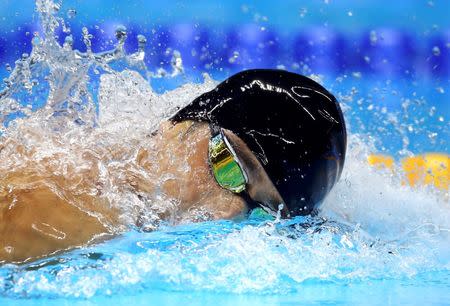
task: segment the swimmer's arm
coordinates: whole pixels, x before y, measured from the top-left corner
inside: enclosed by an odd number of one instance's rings
[[[102,239],[113,234],[124,225],[119,220],[121,214],[107,199],[102,193],[104,191],[103,184],[99,177],[98,162],[104,162],[108,159],[120,160],[122,156],[127,152],[126,148],[110,147],[110,154],[92,154],[87,150],[83,155],[84,161],[90,165],[85,169],[74,171],[69,164],[64,175],[54,175],[58,169],[53,169],[54,160],[63,160],[65,156],[53,156],[47,159],[42,159],[20,169],[9,170],[0,177],[0,262],[22,262],[35,259],[52,254],[59,251],[66,250],[85,245],[93,240]],[[107,169],[110,173],[109,178],[114,180],[113,184],[122,188],[130,189],[137,193],[153,193],[154,187],[146,177],[145,171],[150,165],[147,150],[141,149],[137,155],[136,161],[141,167],[135,168],[132,163],[116,169]],[[0,153],[10,147],[25,159],[33,160],[33,152],[28,152],[22,145],[9,140],[5,142],[0,142]],[[49,175],[41,176],[45,171]]]
[[[89,242],[111,234],[110,230],[106,227],[105,216],[88,213],[75,205],[70,195],[60,193],[43,178],[24,171],[15,171],[0,180],[0,262],[22,262],[32,260],[64,250],[70,249],[84,245]],[[84,196],[78,200],[83,201],[86,207],[100,207],[105,204],[93,196]]]

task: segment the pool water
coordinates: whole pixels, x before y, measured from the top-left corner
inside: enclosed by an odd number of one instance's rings
[[[243,220],[207,222],[174,226],[163,222],[156,231],[147,232],[132,226],[110,240],[21,265],[7,264],[0,266],[0,305],[62,305],[125,304],[146,305],[213,304],[217,305],[380,304],[409,304],[444,305],[450,302],[450,211],[448,190],[437,190],[430,186],[406,186],[400,168],[393,172],[374,169],[367,164],[367,155],[379,152],[393,156],[396,160],[425,152],[450,152],[449,100],[448,33],[444,25],[429,28],[437,31],[424,44],[421,39],[399,39],[401,31],[380,30],[360,39],[360,48],[368,38],[365,54],[373,64],[365,66],[357,61],[341,58],[339,64],[328,64],[341,50],[349,50],[358,35],[341,24],[348,36],[340,37],[341,29],[321,30],[315,34],[337,37],[332,45],[299,49],[297,56],[283,49],[283,42],[292,44],[294,40],[281,36],[290,27],[280,21],[281,31],[261,29],[264,18],[253,4],[233,3],[243,11],[251,10],[259,31],[248,25],[212,39],[212,34],[194,35],[186,25],[174,25],[168,38],[162,34],[170,27],[157,27],[153,36],[140,24],[127,28],[106,20],[103,24],[111,33],[93,25],[83,30],[74,22],[72,37],[60,25],[64,22],[68,28],[75,15],[76,2],[62,5],[50,0],[37,0],[36,25],[28,25],[27,34],[18,31],[28,54],[22,57],[2,46],[2,53],[18,61],[4,75],[8,78],[0,95],[1,136],[15,140],[26,140],[28,145],[46,154],[63,151],[70,156],[74,139],[87,146],[103,136],[111,143],[144,141],[141,129],[152,130],[163,119],[237,70],[254,67],[284,68],[306,74],[320,82],[334,94],[342,104],[349,130],[348,156],[341,180],[326,199],[318,216],[279,220],[257,209]],[[428,56],[415,55],[413,63],[408,61],[409,51],[400,51],[412,41],[432,53]],[[119,194],[117,206],[130,215],[134,204],[129,194]],[[333,18],[310,12],[314,9],[328,11],[328,0],[321,4],[299,9],[300,14],[315,14],[315,18]],[[219,53],[223,61],[210,61],[195,55],[206,43],[211,44],[207,53],[213,58]],[[338,11],[350,18],[364,10],[355,6]],[[273,48],[265,47],[255,53],[248,51],[266,40],[275,42]],[[301,34],[296,43],[305,46],[311,45],[309,34]],[[262,32],[250,45],[241,36]],[[72,84],[65,96],[56,90],[60,84]],[[439,52],[426,46],[436,38]],[[293,59],[305,55],[305,62],[294,65]],[[347,49],[339,47],[341,38],[350,42]],[[186,39],[184,43],[174,39],[176,32]],[[6,171],[8,165],[0,162],[1,171]],[[147,39],[134,35],[147,32]],[[436,0],[432,6],[444,5]],[[186,47],[194,40],[198,45]],[[84,14],[81,7],[76,15]],[[259,7],[263,11],[271,6]]]

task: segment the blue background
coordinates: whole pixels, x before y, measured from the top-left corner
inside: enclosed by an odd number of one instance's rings
[[[87,26],[94,35],[93,48],[97,50],[110,49],[114,42],[114,30],[117,25],[125,25],[130,31],[127,48],[134,51],[138,45],[134,34],[142,33],[147,36],[150,51],[155,54],[146,58],[153,67],[167,63],[164,53],[168,46],[180,50],[186,66],[193,69],[206,70],[228,69],[233,71],[254,67],[274,67],[281,64],[289,68],[292,63],[307,62],[315,73],[334,73],[339,74],[357,71],[385,76],[418,77],[424,76],[442,81],[449,78],[450,70],[450,1],[435,1],[294,1],[290,0],[277,3],[270,1],[166,1],[162,3],[158,1],[72,1],[63,1],[62,15],[71,26],[75,41],[75,47],[82,50],[81,26]],[[0,42],[0,55],[3,65],[16,59],[20,54],[31,50],[30,35],[39,28],[33,2],[2,0],[0,11],[0,24],[2,35]],[[235,51],[239,52],[240,58],[233,64],[228,61]],[[375,31],[379,40],[373,45],[370,40],[370,31]],[[440,56],[433,56],[433,49],[436,45],[440,50]],[[77,10],[75,17],[70,18],[67,13],[71,9]],[[206,49],[204,58],[200,57],[202,47]],[[370,63],[364,60],[365,55],[370,58]],[[212,63],[212,69],[204,65]]]

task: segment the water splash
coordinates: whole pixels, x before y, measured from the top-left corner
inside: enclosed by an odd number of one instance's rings
[[[0,92],[0,129],[1,133],[12,118],[30,115],[30,110],[37,99],[45,101],[44,110],[47,116],[64,114],[68,118],[75,122],[92,126],[96,125],[96,111],[98,106],[95,102],[98,89],[97,76],[105,74],[117,75],[124,69],[138,72],[148,80],[153,77],[169,76],[174,77],[184,73],[181,56],[177,50],[173,50],[172,66],[173,70],[170,74],[162,69],[154,73],[147,70],[144,60],[145,56],[146,37],[140,33],[137,37],[138,43],[138,52],[130,54],[125,54],[124,45],[128,36],[126,27],[120,26],[116,27],[115,35],[117,42],[113,50],[93,54],[91,41],[93,37],[85,26],[82,30],[82,36],[87,52],[73,50],[73,36],[69,34],[71,29],[65,24],[63,17],[57,17],[63,3],[46,0],[36,0],[36,7],[43,30],[42,34],[35,32],[32,41],[33,48],[30,55],[24,53],[22,58],[15,62],[15,67],[8,78],[4,80],[6,88]],[[60,25],[66,35],[62,47],[58,42],[58,38],[55,34]]]
[[[394,134],[402,139],[401,155],[409,154],[409,134],[420,129],[423,121],[414,107],[423,104],[423,99],[405,100],[402,110],[398,114],[373,105],[373,97],[359,97],[356,88],[344,91],[335,88],[353,130],[350,134],[349,153],[342,179],[324,203],[321,214],[316,218],[297,218],[293,220],[268,220],[254,215],[242,222],[224,221],[174,227],[162,225],[157,232],[145,233],[125,227],[114,229],[121,235],[114,240],[20,266],[6,264],[0,268],[0,291],[2,296],[25,297],[87,297],[134,292],[148,288],[185,291],[202,290],[221,292],[270,294],[301,291],[304,284],[312,281],[319,283],[333,282],[346,284],[383,278],[398,279],[412,277],[431,271],[449,272],[450,266],[448,247],[450,240],[448,200],[429,189],[414,190],[401,185],[401,178],[369,169],[365,161],[368,154],[374,150],[381,138]],[[104,154],[111,145],[129,147],[131,156],[143,145],[148,145],[148,135],[178,107],[186,104],[200,94],[214,87],[216,82],[206,77],[203,84],[187,84],[163,94],[157,94],[149,84],[153,78],[174,77],[184,73],[181,55],[173,50],[172,73],[161,70],[151,73],[144,62],[147,39],[138,34],[138,51],[127,55],[124,48],[128,34],[125,27],[119,26],[116,31],[116,47],[112,50],[96,54],[92,49],[92,36],[86,27],[81,33],[87,51],[74,50],[70,28],[59,15],[62,3],[48,0],[38,0],[36,4],[43,30],[34,34],[32,52],[17,60],[0,96],[0,125],[3,133],[0,145],[0,172],[5,173],[19,167],[26,167],[37,159],[58,155],[63,162],[55,166],[54,172],[64,173],[64,167],[71,165],[81,173],[94,166],[86,161],[85,154]],[[106,170],[112,161],[94,165],[103,171],[103,187],[113,203],[119,203],[123,220],[133,219],[136,209],[145,209],[145,205],[135,193],[117,190],[111,180],[112,174]],[[362,115],[365,111],[373,113],[380,123],[378,127],[366,126]],[[62,47],[58,42],[55,32],[61,25],[66,36]],[[331,87],[339,87],[347,77],[339,77]],[[152,200],[162,205],[168,204],[156,196]],[[371,34],[371,43],[377,44],[376,32]],[[390,86],[382,86],[374,91],[384,91]],[[439,117],[432,108],[429,117]],[[150,210],[147,217],[154,220]]]

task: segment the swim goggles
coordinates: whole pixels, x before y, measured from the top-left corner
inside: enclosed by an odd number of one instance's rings
[[[232,147],[229,141],[221,129],[211,125],[212,136],[209,142],[209,163],[216,181],[223,188],[238,194],[246,201],[248,205],[253,206],[253,208],[261,207],[264,211],[274,217],[278,212],[261,202],[253,200],[248,193],[246,189],[248,182],[248,177],[243,166]],[[278,203],[283,203],[283,199],[278,199]],[[283,210],[281,213],[285,213]]]
[[[209,142],[209,162],[214,176],[218,184],[223,188],[231,191],[235,193],[240,193],[245,190],[248,182],[248,178],[246,173],[243,169],[242,165],[227,138],[223,133],[222,129],[215,127],[212,129],[213,135]]]

